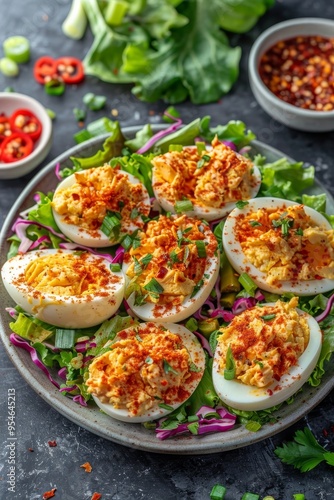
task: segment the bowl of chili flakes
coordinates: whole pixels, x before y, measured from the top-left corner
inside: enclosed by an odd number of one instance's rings
[[[45,108],[36,100],[26,95],[13,92],[0,92],[0,179],[12,179],[20,177],[27,174],[37,167],[46,157],[50,150],[52,143],[52,122]]]
[[[334,21],[320,18],[299,18],[282,22],[274,25],[262,33],[252,46],[248,64],[250,85],[255,98],[262,108],[273,118],[291,128],[303,131],[316,132],[324,132],[334,130]]]

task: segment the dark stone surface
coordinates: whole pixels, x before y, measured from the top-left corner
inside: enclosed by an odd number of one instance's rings
[[[123,500],[133,498],[148,500],[206,500],[215,482],[228,486],[227,500],[239,500],[245,491],[251,491],[262,496],[271,495],[277,500],[288,500],[297,492],[305,493],[306,500],[330,500],[334,498],[333,469],[323,463],[306,475],[281,463],[272,450],[285,439],[291,439],[295,431],[309,425],[323,446],[334,451],[334,433],[333,392],[302,420],[282,433],[257,444],[233,451],[203,456],[168,456],[146,453],[120,446],[96,436],[67,420],[46,404],[21,377],[0,345],[1,434],[0,499],[32,500],[41,498],[44,491],[57,487],[56,498],[63,500],[89,500],[95,491],[100,492],[103,499]],[[74,144],[72,136],[78,129],[72,113],[73,107],[82,107],[82,97],[88,90],[108,96],[108,110],[116,109],[122,126],[161,122],[161,114],[166,107],[165,103],[147,104],[139,102],[130,92],[130,86],[106,85],[93,78],[87,78],[84,85],[68,89],[62,98],[45,96],[43,89],[31,78],[33,61],[46,53],[53,56],[72,55],[83,57],[91,43],[90,33],[77,43],[62,36],[61,24],[69,9],[70,0],[0,0],[0,41],[13,34],[21,34],[28,37],[32,45],[32,62],[24,66],[18,78],[12,81],[0,75],[0,91],[10,84],[16,91],[30,94],[58,114],[54,124],[54,142],[51,152],[41,167]],[[317,176],[334,195],[333,134],[310,134],[291,130],[268,117],[258,106],[248,88],[247,61],[251,44],[264,29],[281,20],[298,17],[315,17],[334,18],[334,4],[326,0],[280,0],[250,33],[242,36],[231,35],[232,45],[241,44],[243,51],[239,79],[232,92],[217,103],[197,107],[188,103],[178,106],[185,123],[198,116],[211,115],[213,124],[223,123],[231,119],[241,119],[257,134],[257,138],[283,151],[288,155],[316,166]],[[16,390],[16,493],[8,492],[9,454],[6,421],[8,388]],[[10,207],[36,171],[26,177],[16,180],[0,181],[0,215],[1,225]],[[90,474],[79,466],[88,460],[94,468]],[[105,115],[104,111],[87,116],[89,120]],[[57,447],[48,446],[49,440],[56,440]]]

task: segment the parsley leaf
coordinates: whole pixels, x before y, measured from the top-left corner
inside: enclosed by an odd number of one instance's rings
[[[302,472],[306,472],[314,468],[323,461],[330,465],[334,466],[334,452],[329,452],[320,445],[308,427],[305,427],[304,430],[300,430],[295,433],[294,440],[285,444],[281,447],[277,447],[274,452],[282,461],[284,463],[295,466],[294,467]]]

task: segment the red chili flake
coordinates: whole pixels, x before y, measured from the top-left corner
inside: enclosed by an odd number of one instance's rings
[[[55,440],[52,440],[48,441],[49,448],[50,447],[55,447],[57,446],[57,442]]]
[[[91,500],[100,500],[102,498],[102,494],[95,492],[94,492],[91,498]]]
[[[315,35],[313,36],[298,36],[280,41],[267,50],[260,60],[259,69],[260,76],[266,86],[278,97],[288,103],[301,108],[319,111],[330,111],[334,109],[333,75],[334,71],[334,39]]]
[[[268,389],[267,392],[268,395],[271,396],[273,395],[273,391],[270,389]]]
[[[44,500],[50,499],[51,498],[55,496],[55,491],[56,493],[57,488],[53,488],[52,490],[48,491],[45,492],[42,497],[43,499]]]
[[[86,462],[83,464],[79,466],[85,470],[85,472],[90,473],[92,471],[92,467],[90,463],[88,462]]]
[[[34,449],[30,448],[28,448],[29,453],[30,452],[34,452]]]
[[[161,267],[158,272],[156,276],[156,278],[161,279],[163,279],[166,275],[168,273],[168,269],[164,267]]]
[[[323,429],[323,431],[322,431],[324,436],[327,437],[328,436],[328,432],[327,429]]]

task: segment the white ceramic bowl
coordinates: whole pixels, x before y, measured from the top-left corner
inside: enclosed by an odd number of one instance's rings
[[[334,38],[334,21],[325,19],[315,18],[298,18],[276,24],[265,31],[261,34],[252,46],[249,58],[249,78],[251,88],[256,99],[262,108],[273,118],[287,126],[298,130],[314,132],[322,132],[334,130],[334,111],[317,111],[304,109],[287,103],[274,95],[266,86],[260,77],[258,69],[261,58],[266,51],[275,44],[280,41],[300,35],[309,36],[314,35],[318,35],[330,38]]]
[[[24,94],[8,92],[0,92],[0,112],[8,116],[18,109],[28,109],[36,115],[42,124],[42,132],[40,137],[36,142],[33,152],[27,157],[15,162],[9,163],[0,162],[0,179],[11,179],[20,177],[30,172],[40,164],[45,158],[49,152],[52,144],[52,122],[45,109],[38,101]]]

